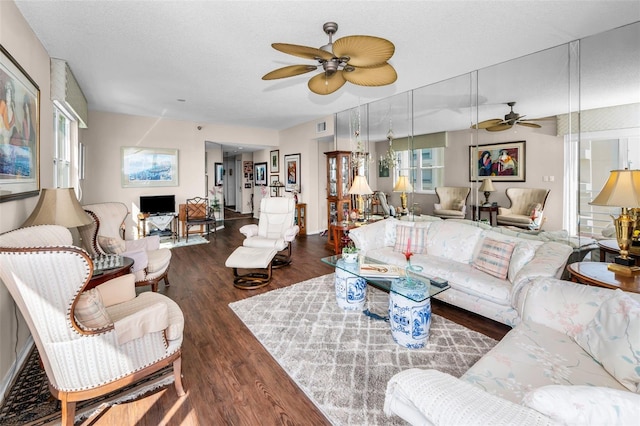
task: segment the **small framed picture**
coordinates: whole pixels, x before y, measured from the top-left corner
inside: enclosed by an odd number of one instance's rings
[[[224,173],[223,164],[221,163],[215,163],[215,186],[222,186],[223,184],[223,179]]]
[[[285,174],[285,191],[289,192],[296,191],[299,193],[301,192],[301,184],[300,180],[301,174],[300,166],[301,158],[301,154],[297,152],[297,154],[284,155]]]
[[[251,189],[252,185],[251,183],[245,183],[244,186],[245,189]]]
[[[270,172],[273,173],[279,173],[279,150],[274,150],[270,151]]]
[[[255,170],[254,174],[255,178],[255,185],[258,186],[266,186],[267,184],[267,165],[266,161],[261,163],[255,163],[255,167],[254,165]]]

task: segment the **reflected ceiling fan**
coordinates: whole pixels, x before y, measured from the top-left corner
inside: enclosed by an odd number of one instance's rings
[[[277,50],[295,56],[318,61],[316,65],[292,65],[277,69],[268,73],[262,77],[263,81],[295,76],[316,70],[321,67],[323,72],[312,77],[308,83],[309,89],[316,94],[323,95],[331,94],[341,88],[347,81],[353,84],[364,86],[382,86],[392,84],[398,78],[395,70],[387,61],[394,55],[395,47],[390,41],[378,37],[362,35],[348,36],[339,39],[333,42],[332,37],[337,32],[338,24],[334,22],[328,22],[323,25],[323,30],[329,37],[329,43],[319,48],[283,43],[273,43],[272,47]]]
[[[511,109],[509,113],[503,117],[505,119],[489,119],[472,126],[472,128],[484,129],[488,131],[494,132],[507,130],[511,128],[515,125],[519,125],[534,128],[540,128],[541,126],[528,120],[524,120],[525,116],[514,112],[513,108],[516,102],[508,102],[507,104]]]

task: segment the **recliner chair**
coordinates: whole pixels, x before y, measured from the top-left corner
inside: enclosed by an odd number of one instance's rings
[[[470,187],[436,187],[435,191],[440,202],[434,204],[434,210],[433,215],[444,219],[456,218],[457,219],[464,219],[466,214],[466,201],[470,192]]]
[[[242,226],[239,231],[246,237],[242,245],[246,247],[267,248],[275,248],[279,252],[274,259],[272,263],[273,268],[285,266],[290,264],[292,251],[291,244],[296,237],[299,231],[299,227],[295,223],[295,201],[293,198],[281,197],[267,197],[261,199],[260,208],[259,223],[246,225]]]
[[[506,195],[511,204],[509,208],[499,207],[497,217],[497,224],[505,226],[513,226],[526,229],[537,230],[541,228],[543,223],[543,216],[545,204],[550,191],[549,189],[533,188],[523,188],[513,187],[506,189]]]
[[[122,233],[125,220],[128,214],[126,205],[119,202],[106,202],[82,206],[93,219],[95,223],[78,228],[82,241],[82,246],[92,257],[107,254],[117,254],[132,258],[134,262],[131,271],[135,276],[136,286],[143,286],[150,285],[153,292],[157,291],[159,282],[164,280],[166,286],[170,285],[168,278],[168,272],[171,256],[171,249],[159,248],[160,240],[158,235],[145,237],[137,240],[125,240]]]

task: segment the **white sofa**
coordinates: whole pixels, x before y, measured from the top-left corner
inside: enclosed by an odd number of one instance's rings
[[[550,278],[535,278],[522,291],[521,303],[522,321],[459,379],[435,370],[408,369],[393,376],[388,384],[384,410],[388,416],[397,415],[414,425],[481,425],[533,424],[610,425],[637,425],[640,418],[640,302],[640,294],[587,286]]]
[[[511,326],[518,324],[519,316],[516,306],[523,285],[531,278],[538,276],[559,278],[572,251],[570,246],[561,243],[531,240],[501,233],[493,229],[484,229],[476,224],[469,224],[453,220],[406,222],[390,218],[351,230],[349,235],[356,245],[366,256],[382,262],[405,266],[406,236],[413,237],[411,242],[413,254],[411,262],[424,268],[424,274],[431,277],[439,277],[448,281],[451,288],[434,297],[441,300]],[[501,270],[507,273],[503,278],[494,273],[486,273],[487,260],[484,256],[487,242],[497,242],[514,248],[508,259],[503,259]],[[509,268],[505,271],[505,261]]]

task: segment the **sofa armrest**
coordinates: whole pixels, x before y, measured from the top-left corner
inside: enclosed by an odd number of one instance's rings
[[[522,321],[537,323],[566,334],[572,337],[583,330],[586,325],[594,318],[602,303],[613,295],[614,290],[593,286],[589,286],[547,277],[539,277],[531,280],[523,299],[521,315]]]
[[[488,393],[482,389],[445,373],[434,370],[408,369],[393,376],[388,383],[384,406],[384,411],[387,416],[398,415],[411,424],[430,425],[458,425],[499,425],[515,424],[538,425],[549,425],[554,424],[551,419],[532,409]]]
[[[290,242],[294,240],[298,234],[299,232],[299,226],[297,225],[291,226],[293,227],[288,228],[284,231],[284,235],[283,237],[286,242]]]
[[[395,219],[386,219],[349,230],[349,237],[354,243],[357,248],[364,254],[371,249],[378,248],[385,245],[385,236],[387,225],[390,221],[395,221]]]
[[[106,307],[122,303],[133,299],[136,297],[135,286],[135,276],[132,274],[128,274],[123,276],[115,278],[97,286],[96,288],[100,295],[104,306]]]
[[[258,235],[258,229],[259,229],[257,224],[248,224],[250,225],[245,225],[240,228],[239,230],[246,238],[250,238]]]

